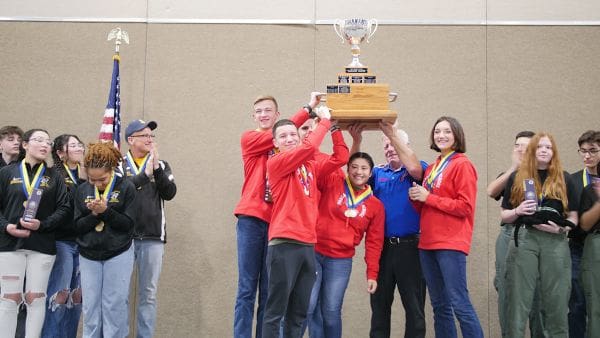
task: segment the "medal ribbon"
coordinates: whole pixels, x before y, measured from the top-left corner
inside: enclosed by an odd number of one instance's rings
[[[354,209],[365,201],[373,193],[371,188],[368,184],[367,187],[360,195],[356,195],[348,176],[347,175],[344,182],[344,186],[347,198],[347,201],[346,201],[348,209]]]
[[[109,182],[107,186],[102,194],[102,199],[106,200],[108,203],[108,198],[114,187],[116,181],[114,171],[111,173],[111,177]],[[95,191],[95,199],[100,199],[100,194],[98,189],[95,185],[94,189]]]
[[[435,181],[439,176],[445,169],[449,164],[452,158],[456,151],[452,151],[446,155],[435,165],[434,166],[424,182],[430,191],[433,189],[433,184]]]
[[[137,165],[130,152],[127,152],[126,156],[126,160],[129,166],[136,176],[137,175],[138,175],[144,171],[149,159],[149,153],[144,157],[142,166],[138,169]]]
[[[300,179],[305,195],[309,196],[310,194],[309,187],[310,183],[308,181],[308,174],[305,166],[303,164],[298,170],[300,174]]]
[[[77,180],[74,176],[71,170],[66,163],[63,163],[64,168],[65,168],[67,173],[69,177],[76,186],[78,184]],[[77,165],[77,171],[79,177],[80,175],[80,167],[78,163]]]
[[[26,167],[25,160],[21,161],[20,171],[23,182],[22,187],[28,200],[33,190],[38,188],[44,173],[45,173],[45,167],[44,162],[40,164],[32,180],[29,179],[29,175]]]
[[[590,184],[591,180],[590,175],[586,167],[583,171],[582,177],[583,181],[583,187],[585,187]]]

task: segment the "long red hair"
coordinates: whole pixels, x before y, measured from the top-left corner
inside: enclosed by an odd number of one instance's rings
[[[546,132],[538,132],[531,138],[525,154],[516,175],[511,191],[511,197],[510,202],[513,207],[518,206],[524,199],[524,187],[523,183],[525,179],[534,179],[536,191],[539,195],[540,191],[545,197],[560,200],[566,213],[568,209],[568,200],[563,171],[554,137],[550,134]],[[548,175],[542,186],[538,171],[538,162],[536,157],[536,153],[541,138],[546,137],[551,141],[553,155],[547,169]]]

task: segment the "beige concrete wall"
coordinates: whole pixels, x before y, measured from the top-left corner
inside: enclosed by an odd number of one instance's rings
[[[230,337],[237,280],[235,222],[232,211],[238,199],[242,180],[239,140],[242,131],[254,127],[250,116],[251,102],[260,93],[271,93],[279,99],[283,117],[307,102],[310,90],[322,90],[350,60],[349,46],[341,44],[330,26],[274,25],[197,25],[123,24],[133,42],[121,50],[122,112],[125,123],[134,118],[156,119],[160,125],[157,132],[162,157],[171,163],[180,189],[175,200],[167,204],[169,236],[159,294],[158,337]],[[434,26],[383,26],[363,50],[363,61],[400,96],[393,107],[399,111],[401,126],[408,131],[419,157],[430,163],[436,154],[428,149],[427,136],[434,120],[443,113],[458,117],[466,130],[468,153],[479,173],[479,191],[473,247],[468,266],[469,289],[487,336],[498,337],[496,294],[492,284],[494,273],[494,242],[498,231],[499,205],[485,197],[486,183],[507,167],[514,134],[521,129],[548,130],[555,134],[564,166],[572,172],[580,166],[575,140],[583,130],[598,127],[600,72],[596,59],[600,52],[600,27]],[[104,39],[115,24],[37,23],[0,22],[0,125],[17,124],[25,129],[44,126],[54,135],[70,131],[89,141],[96,137],[107,97],[111,68],[112,45]],[[357,253],[353,274],[344,305],[345,337],[367,337],[371,312],[366,289],[362,248]],[[379,163],[383,161],[378,132],[368,132],[363,149],[371,152]],[[399,334],[403,329],[403,313],[396,301],[393,328]],[[428,303],[428,337],[433,337],[431,309]],[[322,150],[330,149],[327,141]]]

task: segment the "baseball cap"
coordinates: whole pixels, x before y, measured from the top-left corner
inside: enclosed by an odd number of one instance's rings
[[[153,121],[146,122],[140,119],[136,119],[129,123],[126,129],[125,133],[125,137],[127,138],[131,136],[134,133],[144,129],[147,127],[153,130],[157,128],[157,122]]]

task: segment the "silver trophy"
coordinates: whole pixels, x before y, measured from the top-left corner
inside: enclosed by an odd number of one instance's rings
[[[373,36],[377,29],[378,25],[377,20],[373,19],[368,20],[359,18],[351,18],[353,19],[340,20],[336,20],[334,24],[334,29],[337,35],[342,39],[342,44],[345,40],[349,42],[351,46],[351,50],[353,58],[348,67],[365,67],[359,62],[360,49],[359,44],[366,40],[368,44],[370,38]]]

